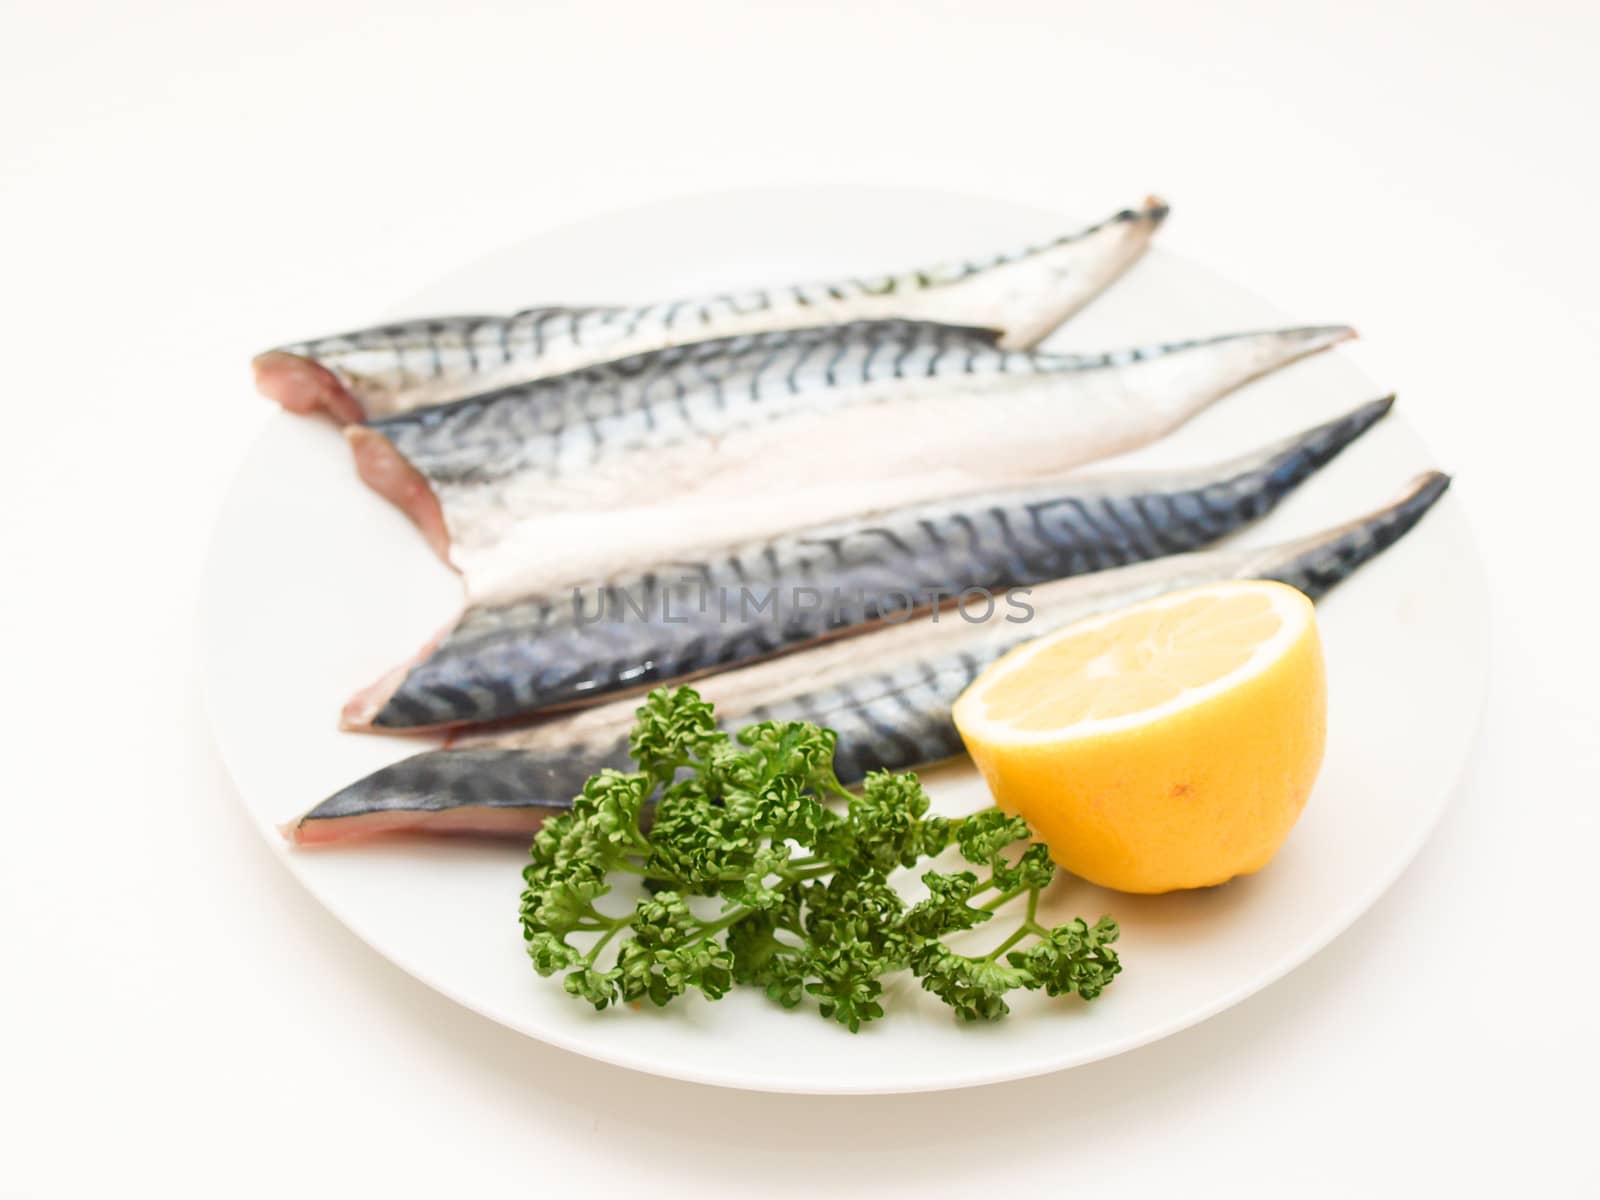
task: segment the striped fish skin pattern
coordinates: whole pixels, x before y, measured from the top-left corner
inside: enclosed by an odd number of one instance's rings
[[[375,696],[360,696],[345,713],[347,727],[406,730],[503,720],[735,665],[918,606],[936,590],[948,597],[972,588],[999,592],[1204,547],[1263,515],[1390,411],[1391,396],[1244,456],[1204,470],[1095,480],[1069,480],[926,504],[741,546],[694,562],[665,564],[594,587],[532,596],[512,603],[474,607],[374,710]]]
[[[1071,368],[1066,356],[1040,356],[1002,350],[992,330],[908,321],[870,322],[719,338],[599,363],[577,371],[367,423],[431,480],[439,484],[485,485],[531,470],[553,479],[586,472],[616,454],[659,449],[692,438],[722,435],[756,421],[779,420],[795,409],[848,404],[852,389],[879,383],[929,381],[967,376],[1038,375]]]
[[[1153,441],[1247,381],[1354,336],[1346,326],[1322,326],[1232,334],[1095,354],[1064,355],[1005,350],[985,331],[898,321],[724,339],[608,363],[556,378],[356,427],[350,435],[361,477],[408,512],[464,576],[474,600],[515,597],[548,585],[590,579],[610,563],[639,563],[641,546],[661,558],[780,531],[1056,472]],[[974,405],[984,405],[989,419],[974,421]],[[621,509],[628,521],[603,523]]]
[[[1139,257],[1169,210],[1154,198],[1082,230],[1018,250],[891,275],[844,279],[633,306],[542,306],[514,314],[427,318],[390,324],[281,347],[257,358],[257,379],[263,391],[298,412],[322,406],[344,421],[390,415],[581,368],[605,360],[727,335],[895,317],[991,327],[1012,347],[1030,346],[1091,300]],[[332,392],[324,401],[303,393],[313,371]]]
[[[1396,500],[1353,521],[1272,547],[1179,555],[1053,583],[1033,592],[1034,619],[1024,624],[916,620],[712,676],[698,686],[728,728],[763,720],[807,720],[838,731],[836,767],[842,781],[857,782],[873,769],[907,769],[957,756],[962,746],[949,714],[954,700],[988,664],[1018,644],[1094,614],[1186,586],[1238,578],[1274,578],[1319,598],[1403,537],[1444,494],[1450,478],[1434,471],[1416,478]],[[566,810],[588,776],[605,767],[627,768],[626,741],[637,702],[623,699],[513,731],[466,739],[449,749],[425,752],[381,769],[330,797],[284,831],[292,840],[306,844],[343,841],[389,831],[461,833],[526,837],[551,813]]]

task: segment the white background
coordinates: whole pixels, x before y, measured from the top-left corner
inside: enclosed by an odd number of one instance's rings
[[[1594,483],[1600,391],[1594,7],[1579,3],[1152,3],[411,5],[280,1],[267,5],[4,5],[0,42],[0,298],[5,361],[0,480],[6,822],[0,840],[0,1194],[328,1192],[381,1185],[402,1193],[763,1194],[1245,1194],[1592,1191],[1597,768]],[[845,1100],[732,1094],[633,1075],[547,1049],[459,1010],[372,954],[299,890],[249,826],[209,745],[193,682],[193,601],[207,534],[229,474],[267,412],[248,387],[248,356],[272,342],[362,322],[435,275],[537,229],[602,208],[700,189],[795,180],[927,184],[1096,211],[1153,188],[1175,203],[1161,242],[1247,283],[1300,317],[1346,316],[1364,331],[1357,356],[1428,436],[1480,535],[1495,607],[1494,681],[1483,736],[1457,800],[1413,869],[1356,928],[1280,985],[1185,1035],[1066,1075],[958,1094]]]

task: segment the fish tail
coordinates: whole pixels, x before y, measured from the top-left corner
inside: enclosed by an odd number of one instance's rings
[[[1259,375],[1358,337],[1357,331],[1349,325],[1330,324],[1291,327],[1223,335],[1180,343],[1178,349],[1216,347],[1225,349],[1236,346],[1255,348],[1262,366]]]
[[[1168,392],[1156,391],[1156,403],[1167,407],[1164,417],[1171,423],[1184,421],[1205,407],[1249,383],[1358,336],[1352,327],[1339,325],[1297,327],[1226,335],[1167,346],[1152,363],[1157,378],[1169,367],[1178,383]]]
[[[1135,218],[1145,220],[1154,227],[1159,227],[1170,214],[1170,205],[1161,197],[1151,194],[1146,197],[1142,209],[1134,214]]]
[[[960,266],[960,277],[981,279],[991,269],[1015,266],[1025,271],[1045,272],[1029,287],[1034,292],[1058,297],[1055,304],[1042,304],[1029,313],[1019,312],[1013,303],[1002,306],[1007,316],[1001,344],[1006,350],[1031,348],[1099,295],[1140,258],[1171,209],[1157,196],[1148,196],[1141,206],[1124,209],[1088,227],[1062,235],[1051,242],[1010,255]],[[931,314],[941,320],[964,320],[957,312]]]
[[[1395,397],[1390,395],[1363,404],[1339,417],[1294,435],[1264,450],[1229,464],[1233,476],[1227,487],[1251,487],[1253,502],[1260,507],[1260,515],[1329,463],[1385,416],[1393,407]]]
[[[1151,194],[1146,196],[1141,205],[1123,209],[1094,225],[1063,238],[1062,241],[1078,241],[1091,238],[1117,226],[1132,227],[1138,237],[1148,238],[1162,225],[1170,213],[1170,205],[1158,196]]]
[[[1269,551],[1259,574],[1289,584],[1317,600],[1399,540],[1415,526],[1449,488],[1451,476],[1431,470],[1413,479],[1393,501],[1361,517]]]
[[[1131,348],[1093,356],[1059,354],[1034,357],[1038,367],[1066,378],[1088,376],[1092,384],[1119,396],[1119,406],[1131,406],[1139,415],[1143,442],[1180,426],[1212,404],[1246,384],[1355,337],[1355,331],[1344,325],[1294,327],[1229,334]]]

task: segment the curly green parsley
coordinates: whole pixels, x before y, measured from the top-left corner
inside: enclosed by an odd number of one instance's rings
[[[520,910],[527,951],[540,976],[562,975],[566,992],[601,1009],[627,1000],[665,1005],[692,989],[715,1001],[737,984],[757,987],[788,1009],[814,996],[821,1014],[855,1031],[882,1016],[883,977],[907,969],[964,1020],[995,1020],[1009,1013],[1005,995],[1018,988],[1093,1000],[1119,973],[1116,922],[1074,920],[1049,929],[1036,920],[1039,897],[1056,870],[1044,845],[1031,840],[1026,823],[992,808],[954,820],[929,814],[928,797],[914,774],[874,773],[855,794],[842,787],[832,770],[836,734],[804,723],[761,723],[730,736],[716,729],[711,706],[689,687],[651,692],[640,709],[629,745],[637,772],[605,771],[589,780],[571,812],[548,822],[532,845]],[[889,877],[944,852],[953,843],[972,869],[921,874],[927,897],[908,904]],[[1013,931],[984,955],[961,954],[945,940],[990,921],[1008,906],[1022,911]],[[632,910],[613,916],[597,905],[624,879],[643,887]]]

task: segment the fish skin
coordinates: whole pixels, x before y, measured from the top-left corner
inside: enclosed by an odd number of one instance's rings
[[[771,536],[802,521],[808,525],[1053,473],[1154,441],[1242,384],[1354,336],[1346,326],[1318,326],[1231,334],[1090,355],[1005,351],[988,331],[912,322],[869,322],[831,328],[756,335],[679,347],[349,429],[362,479],[406,511],[464,577],[471,601],[513,597],[639,562],[639,547],[667,559],[701,546]],[[976,403],[992,408],[991,420],[972,421]]]
[[[622,576],[600,587],[524,597],[506,604],[475,606],[401,678],[392,673],[354,699],[344,712],[345,728],[405,732],[504,720],[728,667],[865,624],[937,586],[950,596],[974,587],[999,592],[1200,548],[1262,516],[1390,411],[1391,396],[1242,456],[1201,470],[1063,480],[908,507],[805,530]],[[807,587],[816,591],[819,608],[789,608],[789,619],[729,620],[722,610],[730,594],[746,605],[783,604]],[[834,606],[832,588],[849,598]]]
[[[1016,645],[1094,614],[1183,587],[1231,579],[1278,579],[1318,599],[1403,537],[1447,490],[1450,477],[1430,471],[1414,479],[1395,500],[1354,520],[1270,547],[1179,555],[1053,583],[1032,592],[1035,619],[1024,624],[914,620],[709,677],[697,687],[729,728],[764,720],[805,720],[831,727],[839,733],[835,765],[842,782],[857,782],[873,769],[908,769],[959,755],[962,745],[949,715],[951,704],[983,668]],[[286,837],[299,844],[328,844],[391,832],[527,837],[550,815],[568,810],[587,777],[604,767],[629,768],[626,749],[637,701],[620,700],[511,731],[482,735],[399,761],[351,784],[283,828]],[[530,771],[539,773],[539,790],[521,790]]]
[[[258,356],[253,365],[259,391],[296,413],[325,412],[341,424],[395,414],[627,356],[714,337],[873,319],[901,318],[993,327],[1011,349],[1032,346],[1096,296],[1139,258],[1169,209],[1155,197],[1085,229],[1017,251],[892,275],[806,284],[634,306],[542,306],[515,314],[427,318],[390,324],[280,347]]]

